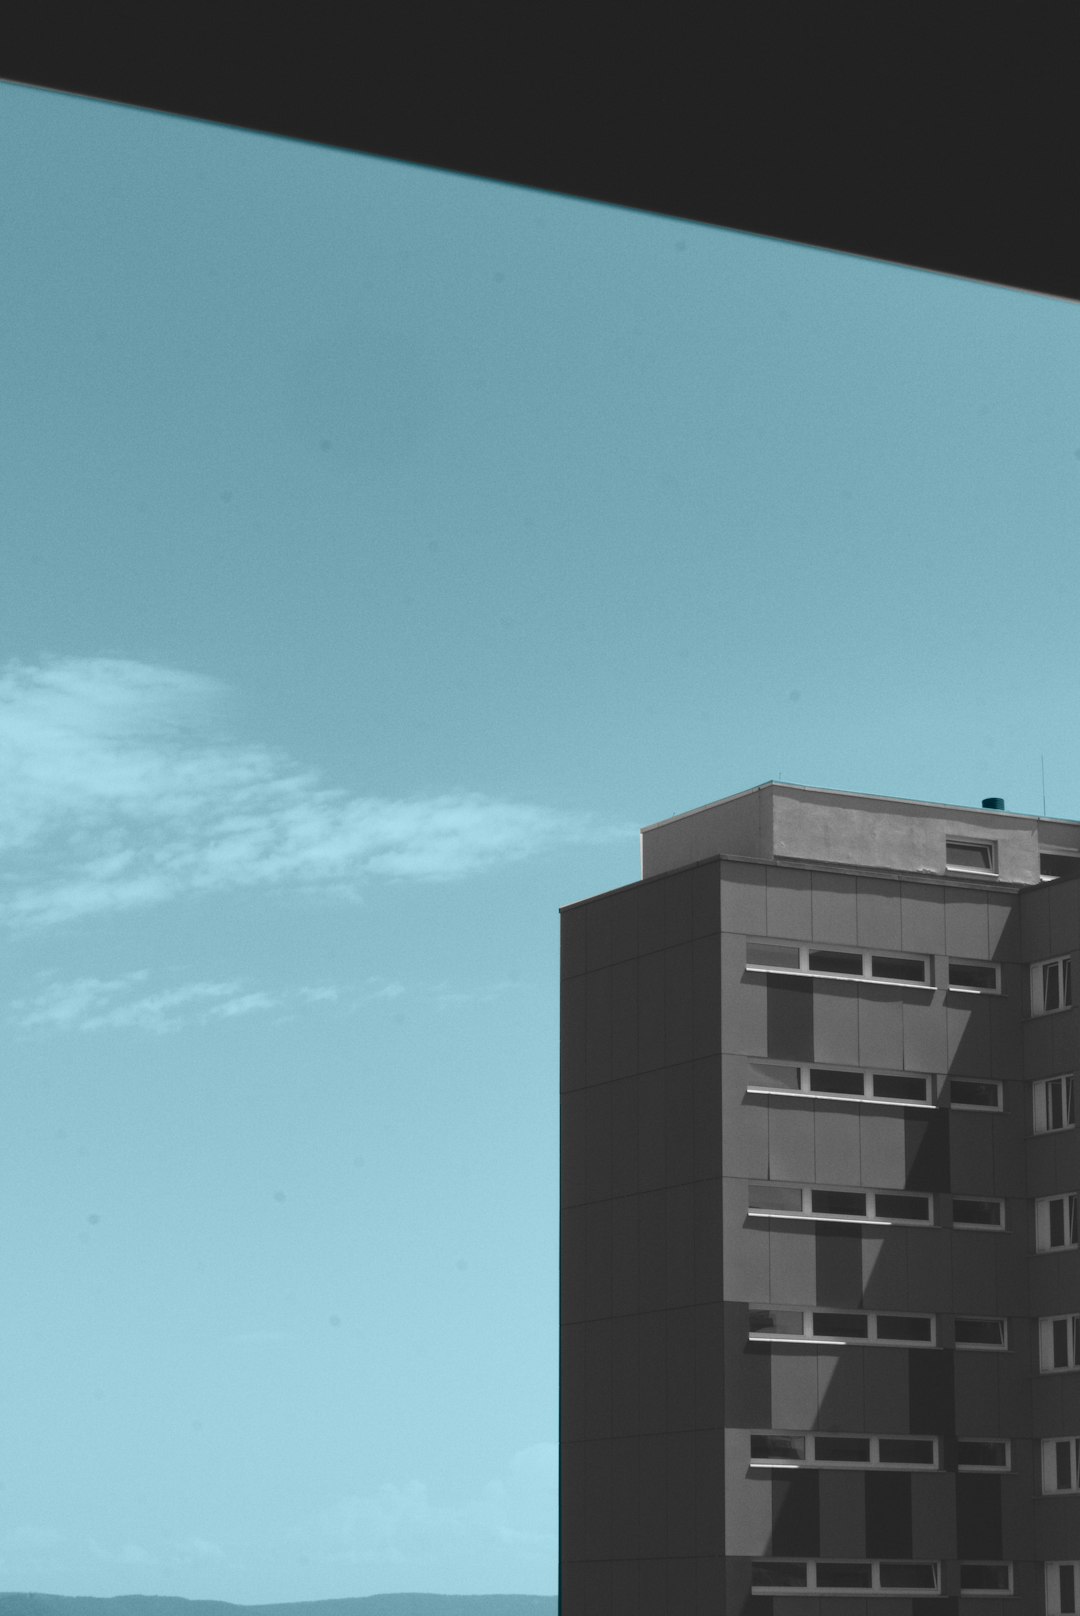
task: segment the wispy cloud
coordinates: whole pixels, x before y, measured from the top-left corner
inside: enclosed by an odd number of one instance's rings
[[[496,1557],[510,1550],[519,1565],[523,1556],[549,1561],[556,1545],[557,1445],[541,1442],[514,1455],[505,1474],[486,1483],[475,1496],[457,1501],[436,1502],[424,1482],[386,1483],[374,1492],[342,1497],[292,1534],[309,1559],[323,1564],[417,1566],[466,1552]]]
[[[590,818],[461,791],[408,800],[350,794],[270,748],[223,739],[218,726],[226,692],[216,682],[182,671],[117,659],[67,659],[38,664],[10,663],[0,678],[0,772],[6,785],[0,815],[0,899],[8,922],[55,923],[90,914],[157,903],[187,894],[277,884],[354,896],[370,877],[443,881],[524,857],[554,845],[605,838],[613,832]]]
[[[162,1033],[188,1023],[230,1019],[276,1008],[280,999],[262,990],[250,991],[237,982],[196,982],[150,992],[141,991],[149,972],[140,970],[112,979],[88,977],[47,983],[37,994],[12,1001],[12,1019],[20,1028],[91,1031],[106,1028],[133,1028]]]

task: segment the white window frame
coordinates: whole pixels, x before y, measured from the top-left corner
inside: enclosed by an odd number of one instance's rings
[[[936,1318],[934,1314],[866,1312],[856,1309],[817,1308],[786,1308],[779,1306],[773,1308],[755,1308],[750,1311],[770,1311],[780,1313],[795,1313],[801,1316],[802,1330],[797,1333],[773,1331],[748,1331],[748,1340],[769,1342],[776,1341],[787,1343],[800,1342],[812,1345],[833,1345],[878,1346],[908,1349],[934,1348],[937,1344]],[[813,1328],[814,1315],[823,1313],[842,1314],[856,1314],[867,1319],[868,1335],[817,1334]],[[879,1323],[892,1318],[925,1321],[929,1326],[929,1338],[925,1340],[905,1339],[879,1335]]]
[[[1045,1575],[1045,1587],[1047,1616],[1075,1616],[1080,1607],[1080,1561],[1046,1562]],[[1061,1601],[1061,1579],[1060,1574],[1063,1569],[1071,1570],[1073,1587],[1071,1609],[1066,1611]]]
[[[805,1442],[805,1457],[801,1459],[750,1458],[750,1469],[831,1469],[854,1470],[882,1469],[906,1472],[928,1472],[940,1469],[940,1448],[937,1436],[895,1434],[882,1436],[865,1433],[754,1431],[751,1436],[798,1438]],[[915,1441],[931,1444],[932,1460],[926,1463],[883,1460],[879,1457],[881,1441]],[[870,1459],[863,1461],[857,1460],[817,1458],[817,1441],[834,1439],[866,1441],[869,1445]]]
[[[1071,954],[1049,958],[1032,963],[1029,970],[1030,990],[1030,1013],[1033,1018],[1062,1012],[1072,1007]],[[1048,1009],[1045,1007],[1047,980],[1045,972],[1056,966],[1057,996],[1059,1002]]]
[[[856,1105],[872,1105],[926,1109],[935,1109],[933,1073],[884,1071],[874,1068],[852,1068],[815,1062],[802,1064],[779,1062],[755,1061],[752,1065],[759,1076],[768,1069],[796,1074],[796,1084],[790,1085],[748,1082],[746,1093],[795,1097],[813,1102],[846,1103]],[[905,1078],[921,1080],[929,1097],[922,1100],[883,1097],[874,1093],[875,1078]],[[863,1094],[835,1093],[810,1086],[812,1071],[832,1071],[862,1078]]]
[[[930,992],[936,990],[933,978],[933,956],[900,950],[864,949],[854,946],[819,942],[801,943],[777,939],[747,938],[747,957],[745,969],[748,973],[807,976],[826,981],[848,981],[870,983],[879,986],[894,986]],[[833,953],[860,956],[863,971],[848,973],[810,969],[809,959],[810,953]],[[922,981],[873,974],[873,962],[874,958],[917,961],[923,964],[924,973]],[[750,953],[756,947],[798,950],[798,964],[772,964],[751,962]]]
[[[1073,1372],[1080,1367],[1080,1312],[1062,1315],[1046,1316],[1039,1318],[1039,1357],[1041,1374],[1057,1374]],[[1054,1328],[1055,1324],[1064,1324],[1066,1328],[1067,1356],[1069,1360],[1066,1364],[1054,1364]]]
[[[801,1210],[748,1206],[747,1216],[753,1217],[890,1226],[895,1225],[929,1228],[934,1226],[934,1194],[891,1190],[874,1191],[855,1186],[799,1185],[783,1184],[773,1181],[752,1180],[748,1185],[748,1194],[755,1189],[799,1190],[801,1194]],[[866,1210],[865,1214],[824,1212],[813,1210],[812,1197],[815,1192],[838,1193],[863,1196]],[[929,1214],[926,1219],[876,1215],[877,1196],[906,1198],[926,1202]]]
[[[968,1473],[1004,1473],[1012,1470],[1011,1440],[998,1437],[969,1437],[958,1437],[956,1470]],[[1004,1450],[1004,1464],[979,1464],[961,1461],[959,1454],[959,1445],[965,1442],[987,1442],[1000,1443]]]
[[[1033,1129],[1036,1134],[1055,1133],[1076,1127],[1076,1114],[1075,1075],[1070,1072],[1035,1081],[1032,1088],[1033,1104]],[[1050,1090],[1055,1085],[1061,1085],[1061,1110],[1064,1120],[1059,1127],[1050,1126]]]
[[[984,879],[988,876],[996,876],[998,872],[997,842],[993,841],[985,841],[972,838],[947,836],[945,842],[946,853],[945,868],[949,873]],[[977,866],[968,864],[950,862],[949,851],[953,847],[978,849],[989,854],[989,863]]]
[[[950,1197],[953,1214],[952,1224],[953,1228],[981,1232],[1006,1232],[1006,1204],[1003,1198],[979,1196],[954,1196]],[[966,1201],[978,1201],[998,1207],[1000,1217],[996,1223],[972,1222],[956,1218],[956,1204]]]
[[[804,1566],[806,1574],[805,1586],[765,1584],[754,1585],[751,1572],[751,1595],[795,1597],[807,1595],[817,1597],[870,1597],[875,1595],[896,1598],[937,1597],[940,1592],[941,1577],[939,1561],[917,1561],[853,1559],[820,1557],[814,1560],[770,1556],[753,1559],[752,1566],[779,1563]],[[847,1564],[871,1567],[871,1587],[857,1588],[817,1587],[817,1568],[819,1564]],[[933,1576],[933,1587],[881,1586],[881,1566],[911,1565],[931,1569]]]
[[[1014,1591],[1013,1563],[996,1561],[961,1561],[958,1566],[959,1592],[962,1597],[979,1597],[990,1599],[1011,1596]],[[963,1587],[963,1574],[966,1567],[990,1567],[1003,1570],[1007,1573],[1007,1587],[994,1589]]]
[[[1007,1316],[977,1316],[962,1315],[953,1317],[953,1345],[955,1350],[968,1351],[1009,1351],[1009,1325]],[[1001,1325],[1001,1342],[967,1342],[958,1340],[955,1333],[956,1323],[966,1323]]]
[[[1045,1253],[1075,1249],[1080,1245],[1080,1209],[1077,1192],[1068,1192],[1055,1196],[1037,1198],[1035,1202],[1035,1219],[1036,1235],[1035,1248],[1038,1253]],[[1052,1204],[1063,1203],[1063,1218],[1066,1239],[1060,1244],[1051,1244],[1051,1230],[1050,1221]]]
[[[950,957],[946,969],[946,991],[950,993],[959,993],[989,995],[1001,995],[1001,978],[1000,965],[993,961],[972,958]],[[953,965],[976,967],[993,973],[994,986],[981,986],[953,983],[951,979]]]
[[[1003,1108],[1003,1087],[1001,1081],[983,1078],[961,1077],[953,1077],[948,1080],[947,1101],[950,1110],[965,1110],[983,1113],[994,1112],[1001,1112]],[[996,1092],[996,1105],[986,1105],[968,1100],[958,1100],[954,1098],[956,1083],[977,1083],[981,1086],[992,1087]]]
[[[1042,1455],[1041,1473],[1042,1479],[1042,1491],[1044,1495],[1055,1495],[1080,1492],[1080,1437],[1076,1436],[1044,1438],[1041,1443]],[[1070,1477],[1070,1485],[1064,1488],[1057,1486],[1058,1449],[1063,1445],[1067,1446]]]

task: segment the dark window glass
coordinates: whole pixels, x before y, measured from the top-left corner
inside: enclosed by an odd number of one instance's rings
[[[1048,1131],[1061,1129],[1064,1125],[1064,1112],[1062,1083],[1060,1079],[1048,1081],[1045,1085],[1046,1107],[1046,1127]]]
[[[883,1438],[879,1439],[879,1459],[882,1464],[925,1465],[934,1465],[934,1445],[932,1439],[908,1438]]]
[[[1065,1319],[1053,1320],[1052,1328],[1053,1348],[1053,1365],[1056,1369],[1069,1367],[1069,1320]]]
[[[991,991],[995,990],[998,984],[995,966],[952,961],[948,968],[948,980],[949,986]]]
[[[747,943],[747,965],[798,970],[800,966],[800,950],[798,946],[760,941]]]
[[[813,1334],[818,1335],[825,1335],[867,1338],[869,1333],[869,1320],[867,1314],[830,1312],[814,1312],[813,1317]]]
[[[805,1454],[805,1439],[801,1436],[788,1436],[769,1433],[751,1434],[751,1459],[774,1459],[790,1461],[803,1461]]]
[[[798,1212],[802,1210],[802,1189],[768,1184],[751,1184],[749,1188],[749,1206],[753,1209],[792,1211]]]
[[[1060,1247],[1065,1245],[1065,1201],[1062,1197],[1049,1200],[1049,1243],[1051,1247]]]
[[[811,949],[808,955],[808,967],[810,971],[815,972],[861,976],[863,972],[863,957],[861,953],[850,953],[831,950]]]
[[[968,869],[993,871],[993,858],[992,847],[987,844],[952,842],[946,842],[946,862],[948,866]]]
[[[961,1466],[1004,1469],[1007,1464],[1007,1449],[1005,1441],[992,1441],[960,1440],[957,1449],[957,1463]]]
[[[1063,1006],[1071,1006],[1072,1002],[1071,983],[1071,958],[1066,958],[1061,961],[1061,997]]]
[[[878,1316],[876,1330],[878,1340],[913,1341],[929,1341],[933,1340],[932,1321],[929,1317],[909,1316]]]
[[[819,1462],[854,1463],[868,1463],[870,1459],[870,1443],[868,1437],[818,1435],[815,1439],[815,1459]]]
[[[1067,1440],[1055,1443],[1055,1456],[1056,1486],[1058,1490],[1070,1490],[1072,1483],[1071,1454],[1071,1445]]]
[[[1075,1566],[1068,1564],[1061,1564],[1058,1569],[1059,1608],[1063,1616],[1075,1616],[1076,1610],[1076,1575]]]
[[[985,1564],[962,1564],[960,1566],[960,1586],[962,1591],[981,1591],[1008,1592],[1011,1586],[1010,1567],[1006,1564],[989,1565]]]
[[[954,1078],[950,1082],[950,1101],[952,1105],[990,1108],[997,1109],[1000,1103],[1000,1090],[997,1082],[959,1079]]]
[[[779,1561],[752,1561],[751,1574],[752,1587],[782,1587],[803,1588],[807,1587],[807,1568],[805,1562]]]
[[[1041,973],[1042,981],[1042,1007],[1044,1012],[1054,1011],[1061,1008],[1059,980],[1059,961],[1053,961],[1043,965]]]
[[[814,1189],[811,1195],[811,1204],[813,1212],[826,1214],[864,1216],[866,1212],[866,1197],[863,1193],[837,1190],[822,1190]]]
[[[955,1321],[955,1340],[957,1344],[997,1347],[1003,1348],[1005,1344],[1005,1321],[1001,1319],[958,1318]]]
[[[926,964],[925,960],[874,954],[871,958],[871,974],[875,977],[922,983],[926,981]]]
[[[1004,1208],[1001,1202],[992,1200],[953,1197],[953,1224],[963,1224],[1003,1228],[1004,1220]]]
[[[803,1335],[803,1314],[801,1310],[753,1310],[749,1311],[749,1331],[756,1333],[765,1332],[792,1335]]]
[[[820,1589],[872,1588],[872,1568],[869,1562],[836,1562],[820,1561],[816,1568],[816,1585]]]
[[[930,1205],[928,1197],[878,1192],[875,1196],[875,1215],[879,1217],[915,1221],[930,1221]]]
[[[846,1072],[828,1069],[811,1068],[809,1076],[810,1089],[814,1092],[859,1095],[863,1095],[865,1079],[862,1072]]]
[[[1040,856],[1040,875],[1049,876],[1059,879],[1080,875],[1080,857],[1042,852]]]
[[[937,1585],[937,1577],[936,1566],[932,1563],[908,1562],[893,1562],[881,1561],[879,1568],[879,1581],[882,1589],[935,1589]]]
[[[874,1073],[873,1078],[873,1092],[875,1097],[887,1099],[927,1101],[928,1096],[927,1079],[924,1077]]]
[[[799,1068],[794,1066],[756,1065],[752,1068],[754,1084],[781,1089],[799,1090],[800,1085]]]

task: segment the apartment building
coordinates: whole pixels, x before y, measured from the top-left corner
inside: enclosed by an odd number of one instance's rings
[[[1080,1166],[1075,1087],[1080,1045],[1072,984],[1080,933],[1080,823],[1008,813],[997,798],[968,809],[769,783],[642,831],[642,880],[562,910],[561,1592],[563,1616],[832,1616],[948,1610],[970,1616],[1076,1616],[1080,1599]]]

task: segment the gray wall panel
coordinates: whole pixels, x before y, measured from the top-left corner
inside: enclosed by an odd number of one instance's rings
[[[1049,941],[1051,954],[1067,954],[1080,949],[1080,887],[1075,879],[1052,886],[1048,889],[1049,905]]]
[[[611,894],[606,894],[595,898],[585,906],[586,926],[586,949],[587,969],[591,972],[600,970],[612,964],[612,922],[613,906]]]
[[[611,1438],[613,1389],[612,1370],[613,1338],[611,1319],[601,1319],[588,1321],[585,1326],[585,1362],[586,1398],[583,1436],[590,1440]]]
[[[989,1077],[991,1069],[991,1023],[990,1000],[969,996],[949,995],[950,1001],[946,1008],[947,1044],[947,1063],[949,1072]]]
[[[580,974],[587,969],[587,904],[577,904],[562,911],[560,915],[560,937],[561,975],[563,979]]]
[[[860,1184],[860,1117],[854,1107],[819,1102],[812,1111],[814,1130],[814,1151],[817,1181],[824,1184]]]
[[[988,914],[986,895],[979,892],[950,889],[945,892],[945,951],[954,956],[985,959],[990,957]]]
[[[693,1137],[692,1176],[696,1179],[719,1176],[723,1167],[723,1094],[720,1059],[696,1060],[692,1069]]]
[[[618,962],[611,967],[612,1026],[611,1033],[611,1072],[614,1079],[624,1078],[638,1070],[637,1006],[638,996],[637,984],[638,976],[636,960]]]
[[[810,941],[812,934],[811,879],[809,871],[768,866],[766,872],[766,912],[768,935],[776,937]]]
[[[746,951],[745,940],[739,935],[723,934],[721,947],[722,983],[723,1048],[725,1052],[741,1053],[764,1058],[767,1052],[767,997],[766,980],[761,977],[744,977]]]
[[[950,1113],[949,1123],[950,1180],[953,1193],[962,1196],[987,1196],[995,1193],[994,1117],[963,1110]]]
[[[865,1425],[864,1361],[868,1354],[867,1349],[847,1348],[830,1350],[820,1349],[816,1354],[818,1393],[818,1410],[812,1426],[819,1431],[854,1432],[869,1428]]]
[[[902,1010],[904,1045],[904,1066],[907,1070],[926,1072],[940,1072],[947,1069],[948,1047],[946,1020],[939,1004],[925,1001],[926,995],[905,995]]]
[[[773,1306],[814,1306],[816,1301],[816,1280],[814,1238],[813,1232],[801,1230],[778,1230],[774,1228],[769,1234],[770,1299]]]
[[[726,1293],[724,1199],[724,1183],[719,1177],[709,1180],[701,1180],[693,1185],[693,1237],[694,1301],[699,1304],[721,1303]],[[737,1234],[744,1232],[737,1227]]]
[[[724,930],[764,937],[768,931],[766,908],[766,868],[762,865],[744,865],[723,861],[721,865],[722,877],[722,926]]]
[[[902,1069],[904,1062],[904,1049],[902,1001],[893,990],[867,988],[860,991],[858,998],[858,1062],[865,1067],[877,1066],[888,1069]]]
[[[567,1207],[562,1210],[560,1234],[560,1315],[564,1322],[577,1322],[584,1317],[588,1299],[586,1255],[586,1220],[589,1208],[584,1205],[578,1207]]]
[[[1050,889],[1044,886],[1027,890],[1020,894],[1020,953],[1022,958],[1029,961],[1047,957],[1051,954],[1050,929]]]
[[[694,1249],[694,1210],[695,1188],[692,1182],[670,1187],[666,1193],[666,1207],[665,1228],[667,1281],[665,1303],[669,1308],[681,1308],[691,1305],[695,1299]]]
[[[820,1541],[822,1557],[830,1559],[857,1559],[865,1557],[865,1478],[859,1472],[822,1472],[820,1480]],[[853,1601],[845,1600],[843,1604],[848,1605]]]
[[[612,1193],[612,1085],[608,1083],[583,1091],[580,1097],[582,1102],[580,1124],[583,1129],[586,1164],[587,1199],[593,1201],[608,1198]]]
[[[585,1281],[587,1296],[587,1317],[610,1316],[612,1311],[612,1206],[610,1202],[586,1205],[584,1209],[585,1235]]]
[[[912,1558],[927,1559],[947,1559],[955,1555],[955,1476],[948,1474],[936,1474],[916,1477],[912,1489]],[[965,1611],[970,1601],[964,1600]]]
[[[946,953],[945,934],[945,916],[942,889],[927,885],[902,881],[900,885],[901,935],[902,948],[906,951],[933,954]]]
[[[885,1189],[903,1188],[907,1173],[905,1121],[902,1112],[868,1107],[859,1116],[859,1158],[863,1185]]]
[[[643,1072],[638,1079],[638,1180],[641,1191],[657,1189],[668,1183],[667,1160],[666,1092],[667,1073],[661,1069]]]
[[[667,1323],[665,1313],[660,1311],[639,1314],[638,1319],[638,1431],[644,1435],[660,1432],[667,1428],[667,1384],[666,1361]]]
[[[854,876],[813,871],[811,875],[811,908],[812,936],[815,941],[844,944],[850,946],[855,943],[857,934],[856,883]]]
[[[695,940],[692,946],[693,999],[692,1010],[692,1052],[694,1056],[712,1056],[719,1053],[724,1043],[724,1025],[721,1020],[722,962],[722,938],[719,934]]]
[[[865,1349],[863,1369],[866,1429],[881,1433],[894,1432],[903,1433],[909,1431],[908,1352],[903,1348],[875,1347]]]
[[[584,1129],[584,1100],[593,1091],[583,1090],[570,1090],[563,1095],[561,1106],[560,1129],[560,1161],[561,1205],[580,1204],[586,1197],[586,1172],[587,1160]]]
[[[782,1099],[775,1101],[768,1100],[769,1129],[769,1176],[773,1179],[803,1184],[813,1182],[815,1175],[814,1137],[814,1116],[812,1108],[804,1103]]]
[[[610,1445],[612,1502],[611,1515],[611,1552],[616,1561],[622,1558],[631,1559],[637,1554],[639,1541],[639,1492],[640,1470],[639,1441],[635,1436],[612,1440]],[[623,1607],[617,1600],[613,1600],[614,1616],[623,1616]]]
[[[616,890],[611,893],[609,910],[611,959],[612,963],[631,960],[637,955],[639,944],[638,933],[639,889],[636,885]]]
[[[725,1475],[725,1452],[724,1433],[721,1429],[701,1430],[695,1433],[693,1458],[695,1481],[694,1554],[713,1558],[724,1555]]]
[[[638,1275],[640,1305],[643,1310],[660,1309],[667,1303],[667,1201],[665,1191],[659,1190],[641,1194],[638,1198],[638,1213],[639,1258]]]
[[[667,1437],[667,1489],[666,1508],[667,1552],[669,1556],[690,1557],[694,1552],[696,1517],[694,1491],[695,1469],[695,1441],[693,1431],[670,1432]]]
[[[724,899],[723,866],[720,860],[712,860],[692,870],[692,936],[700,937],[719,931],[723,923]],[[731,923],[732,929],[756,930],[761,935],[764,931],[764,903],[762,898],[760,909],[761,926],[752,925],[744,927],[738,919]],[[764,888],[764,872],[758,867],[751,867],[758,876],[758,885],[762,893]]]
[[[988,945],[990,957],[1000,959],[1018,957],[1020,949],[1020,932],[1019,907],[1016,895],[991,892],[987,893]]]
[[[762,1556],[768,1552],[772,1528],[772,1507],[771,1486],[767,1479],[752,1478],[749,1469],[749,1433],[741,1429],[729,1429],[725,1435],[725,1507],[726,1551],[729,1556]]]
[[[743,1300],[758,1306],[768,1306],[770,1298],[770,1237],[765,1220],[747,1224],[747,1189],[745,1181],[726,1177],[722,1186],[723,1201],[724,1297]]]
[[[858,988],[855,984],[827,983],[817,980],[814,984],[814,1059],[819,1063],[826,1064],[831,1062],[843,1065],[859,1065],[859,1019]]]
[[[585,1353],[586,1325],[582,1323],[562,1324],[560,1331],[560,1442],[569,1443],[581,1439],[584,1429],[585,1416],[586,1362]]]
[[[669,1429],[683,1431],[693,1431],[698,1424],[696,1370],[697,1362],[696,1339],[696,1310],[692,1307],[675,1307],[668,1311],[666,1352],[667,1364],[667,1418]]]
[[[725,1419],[725,1371],[724,1304],[719,1302],[697,1305],[691,1310],[694,1358],[694,1379],[697,1415],[696,1422],[698,1430],[722,1429]]]
[[[587,977],[581,974],[566,981],[562,985],[560,1027],[560,1085],[563,1090],[579,1088],[585,1084],[585,1042]]]
[[[901,947],[901,918],[899,901],[900,886],[898,881],[862,877],[857,879],[857,923],[856,942],[861,948],[897,949]]]
[[[763,1179],[769,1176],[769,1141],[771,1100],[768,1096],[744,1095],[738,1106],[728,1113],[723,1142],[723,1163],[725,1172]]]
[[[638,962],[638,997],[637,1010],[638,1064],[640,1070],[653,1070],[664,1066],[664,1022],[665,956],[661,951],[642,955]]]
[[[663,880],[665,930],[664,945],[669,948],[675,948],[688,942],[693,934],[693,901],[694,879],[692,871],[687,869],[673,872]]]
[[[638,1196],[617,1197],[611,1203],[612,1235],[612,1315],[616,1316],[637,1311],[640,1304],[639,1265],[639,1211]]]
[[[667,1069],[665,1075],[665,1133],[667,1180],[670,1184],[690,1182],[694,1176],[694,1142],[695,1132],[694,1103],[694,1068],[690,1062]],[[719,1153],[716,1160],[716,1169],[721,1168]]]
[[[639,1357],[639,1321],[636,1315],[615,1317],[611,1322],[612,1366],[611,1401],[611,1428],[613,1436],[619,1438],[635,1436],[639,1429],[638,1386],[640,1372]]]
[[[862,1242],[864,1303],[868,1309],[902,1311],[913,1305],[910,1293],[908,1270],[908,1248],[905,1231],[893,1229],[888,1236],[866,1235]]]
[[[612,1194],[618,1196],[636,1192],[639,1187],[639,1080],[635,1075],[616,1080],[608,1086],[611,1098],[611,1124],[612,1128],[611,1169]],[[599,1088],[588,1093],[600,1093]]]
[[[688,940],[664,952],[664,1064],[669,1065],[690,1060],[694,1052],[692,991],[693,983],[693,945]]]
[[[611,1075],[612,1029],[612,976],[609,968],[591,972],[586,976],[585,1079],[588,1084],[607,1081]]]
[[[814,1353],[802,1351],[787,1355],[775,1354],[772,1363],[772,1424],[775,1429],[802,1431],[813,1429],[818,1410],[818,1385],[816,1360]]]

